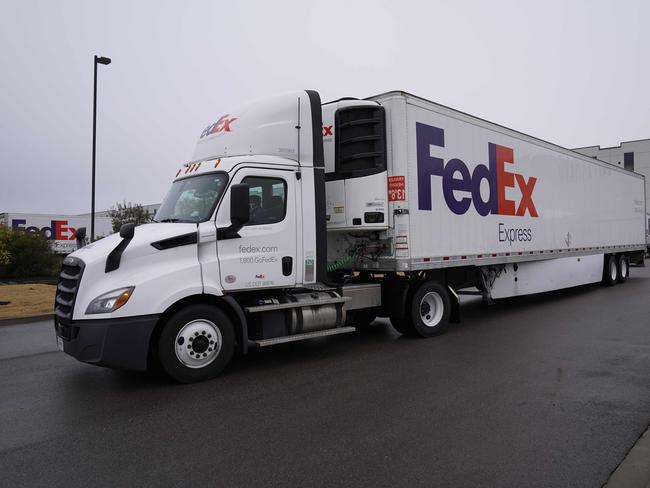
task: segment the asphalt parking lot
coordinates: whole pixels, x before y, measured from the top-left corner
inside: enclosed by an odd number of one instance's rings
[[[489,306],[472,299],[462,306],[463,322],[439,338],[421,340],[401,337],[380,320],[370,330],[260,350],[239,358],[216,380],[194,385],[176,385],[161,377],[109,370],[85,365],[57,351],[52,326],[47,322],[0,327],[0,471],[4,486],[280,486],[601,487],[650,422],[650,268],[632,268],[629,282],[610,288],[591,286],[506,301]]]

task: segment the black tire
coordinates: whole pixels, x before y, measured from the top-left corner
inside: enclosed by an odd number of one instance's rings
[[[409,309],[409,313],[410,323],[414,333],[421,337],[430,337],[438,335],[444,332],[448,328],[451,311],[451,301],[447,289],[439,283],[434,281],[429,281],[421,285],[415,292],[412,297]]]
[[[624,283],[627,279],[629,275],[629,260],[627,256],[623,255],[619,255],[617,261],[617,268],[618,276],[617,283]]]
[[[226,314],[214,306],[202,304],[195,304],[182,309],[173,314],[166,322],[161,332],[158,343],[158,351],[160,363],[164,371],[173,379],[182,383],[189,383],[207,380],[215,377],[227,366],[233,355],[235,344],[235,335],[232,322]],[[178,336],[183,328],[183,334]]]
[[[618,280],[618,263],[615,255],[606,255],[605,259],[605,263],[603,271],[603,284],[606,286],[612,286],[616,284]]]

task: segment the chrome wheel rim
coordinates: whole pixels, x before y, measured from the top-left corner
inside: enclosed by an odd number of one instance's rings
[[[616,263],[614,259],[613,258],[610,262],[610,277],[612,281],[616,281],[617,277],[617,267]]]
[[[444,307],[444,303],[442,298],[438,292],[429,292],[423,296],[420,303],[420,318],[423,324],[428,327],[434,327],[438,325],[443,317]]]
[[[621,272],[621,276],[622,278],[626,278],[628,273],[628,264],[626,259],[621,259],[620,264]]]
[[[204,319],[197,319],[186,324],[181,328],[176,337],[175,344],[175,350],[177,359],[185,366],[191,368],[201,368],[206,366],[213,362],[218,356],[222,346],[222,336],[218,327],[211,321]]]

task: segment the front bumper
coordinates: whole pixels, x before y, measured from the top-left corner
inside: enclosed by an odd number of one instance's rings
[[[64,352],[74,357],[80,361],[101,366],[123,369],[145,371],[147,367],[150,340],[155,326],[159,318],[158,314],[142,316],[107,319],[69,321],[55,317],[55,327],[56,335],[62,339]]]

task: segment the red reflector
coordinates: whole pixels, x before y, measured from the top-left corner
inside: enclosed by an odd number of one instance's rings
[[[443,257],[444,262],[445,261],[449,260],[449,257]]]
[[[466,256],[461,256],[461,259],[465,259],[468,257]]]
[[[497,256],[497,254],[493,254],[490,256],[495,257]]]
[[[424,258],[423,261],[426,262],[430,262],[430,258]]]
[[[481,258],[484,256],[480,255],[477,255],[477,258]]]

